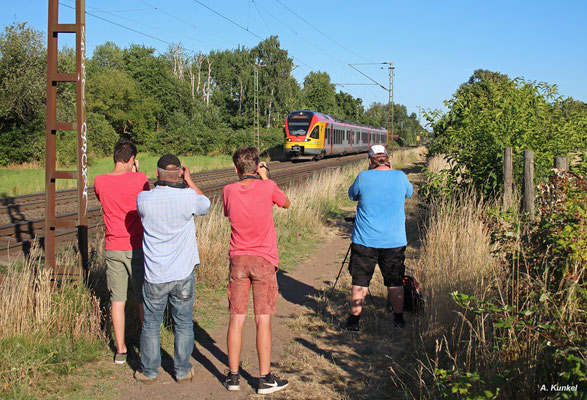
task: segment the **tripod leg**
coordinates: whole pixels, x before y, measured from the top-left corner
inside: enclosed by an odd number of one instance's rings
[[[342,263],[336,279],[335,282],[332,287],[327,298],[330,299],[333,293],[340,276],[343,269],[345,263],[351,250],[352,242],[348,249]]]

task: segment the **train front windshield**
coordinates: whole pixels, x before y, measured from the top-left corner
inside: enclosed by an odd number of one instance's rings
[[[313,116],[313,113],[309,112],[305,112],[300,112],[291,113],[288,117],[288,128],[290,136],[303,136],[307,134],[309,126]]]

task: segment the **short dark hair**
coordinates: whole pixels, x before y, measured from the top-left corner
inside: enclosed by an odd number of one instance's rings
[[[258,151],[256,147],[252,146],[245,146],[238,149],[233,156],[233,161],[240,175],[247,173],[256,173],[258,165],[260,160]]]
[[[115,144],[113,154],[113,158],[115,163],[120,162],[127,163],[130,159],[132,157],[137,155],[137,149],[135,145],[130,140],[122,139]]]
[[[372,163],[376,166],[387,164],[389,165],[390,164],[390,160],[388,155],[378,155],[374,157],[370,157],[370,158],[372,161]]]

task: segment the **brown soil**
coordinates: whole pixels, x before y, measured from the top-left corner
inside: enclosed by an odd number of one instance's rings
[[[385,291],[377,270],[372,282],[362,319],[363,330],[359,333],[349,333],[339,328],[348,313],[350,286],[346,263],[331,300],[327,298],[341,266],[350,242],[351,222],[340,222],[338,226],[333,226],[334,235],[319,245],[315,253],[293,271],[278,271],[280,295],[277,305],[277,312],[273,317],[273,372],[290,381],[289,387],[266,398],[300,399],[387,398],[400,393],[401,383],[394,382],[391,371],[412,347],[415,318],[411,315],[405,315],[409,326],[402,330],[391,326],[391,315],[385,311]],[[258,366],[255,345],[255,330],[253,314],[248,315],[243,336],[241,391],[229,393],[222,385],[227,364],[226,333],[228,311],[220,313],[217,328],[207,330],[194,323],[196,345],[192,354],[195,376],[192,382],[178,385],[173,378],[172,355],[164,353],[158,380],[153,386],[139,383],[133,379],[133,370],[138,368],[138,357],[131,358],[128,365],[109,368],[114,374],[109,383],[118,380],[118,397],[126,399],[246,399],[264,397],[255,394]],[[407,267],[413,266],[419,244],[418,211],[414,195],[406,205],[408,238]],[[420,177],[415,174],[420,170],[413,167],[407,170],[412,184]]]

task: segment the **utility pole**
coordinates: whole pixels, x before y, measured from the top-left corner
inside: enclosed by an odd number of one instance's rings
[[[256,62],[254,72],[255,70],[254,77],[255,96],[254,107],[254,121],[256,133],[256,141],[255,143],[258,150],[260,151],[260,139],[259,116],[259,104],[258,97],[259,99],[258,76],[258,70],[259,64]]]
[[[394,68],[393,61],[389,61],[391,62],[372,63],[347,64],[352,68],[367,78],[375,84],[388,92],[387,122],[388,140],[394,129],[394,118],[393,114],[394,104],[394,92],[393,88],[394,80]],[[386,88],[378,82],[373,79],[354,66],[356,65],[389,65],[389,81],[388,88]],[[390,116],[390,107],[391,109],[391,119]],[[343,86],[346,84],[338,84]],[[390,124],[390,118],[391,120],[391,127]],[[381,67],[382,69],[385,67]]]
[[[389,133],[388,137],[393,134],[394,130],[394,69],[393,60],[388,63],[384,63],[389,65],[388,69],[389,71],[389,75],[388,98],[388,110],[392,110],[388,112],[388,124],[387,128]],[[389,118],[389,112],[391,112],[391,129],[390,131]]]
[[[87,152],[86,97],[86,58],[85,53],[86,41],[85,18],[85,0],[75,0],[75,23],[65,24],[60,23],[58,18],[59,4],[58,0],[49,0],[48,15],[47,74],[46,136],[45,187],[46,194],[45,215],[45,235],[44,239],[45,259],[45,267],[53,269],[56,276],[64,271],[56,272],[55,253],[56,229],[77,229],[78,247],[78,268],[77,279],[87,278],[88,256],[88,175]],[[77,180],[78,196],[77,200],[78,206],[77,221],[70,219],[57,219],[55,207],[56,185],[57,179],[68,179]],[[77,170],[73,171],[58,170],[56,165],[57,131],[76,131],[77,137]],[[57,121],[57,88],[58,84],[65,82],[76,82],[76,121]],[[76,72],[59,73],[57,67],[58,45],[58,37],[60,33],[74,33],[76,40]]]

